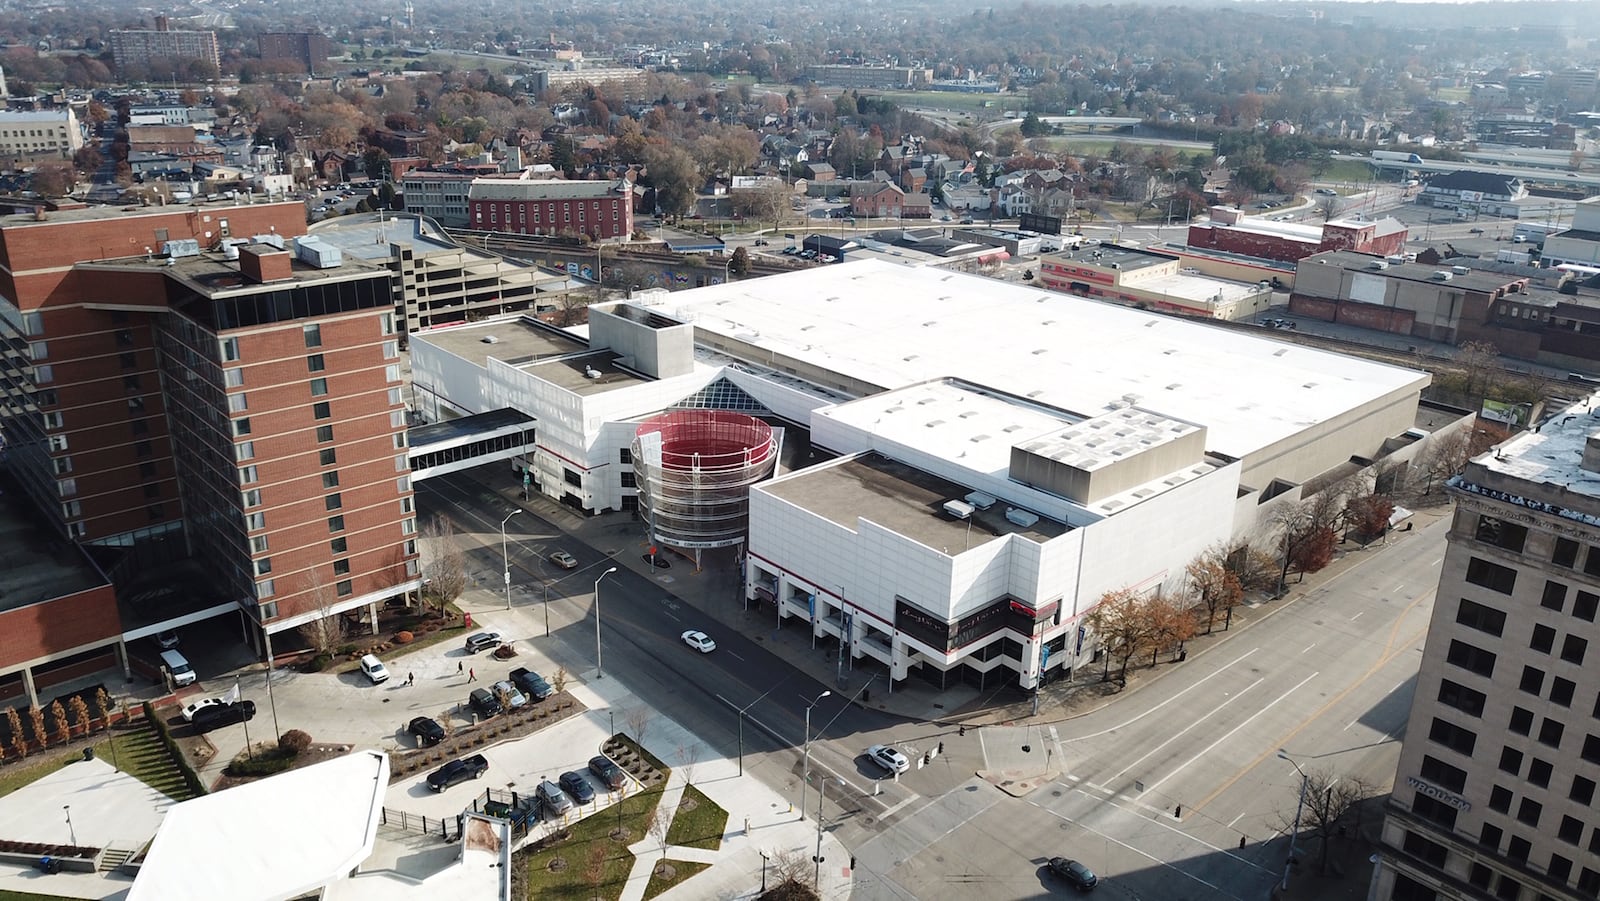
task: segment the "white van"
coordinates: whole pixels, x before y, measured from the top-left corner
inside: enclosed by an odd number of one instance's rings
[[[193,683],[198,679],[196,674],[184,656],[176,650],[169,650],[160,651],[160,658],[172,677],[174,684],[178,686],[185,686]]]

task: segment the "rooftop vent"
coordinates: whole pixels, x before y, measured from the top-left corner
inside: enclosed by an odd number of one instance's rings
[[[1029,511],[1020,508],[1008,507],[1005,516],[1008,521],[1018,526],[1025,528],[1030,527],[1037,523],[1039,516]]]
[[[480,339],[481,342],[487,344],[494,344],[498,343],[500,339],[495,335],[486,335]]]
[[[974,512],[974,506],[959,500],[948,500],[943,503],[942,508],[944,512],[953,518],[961,520],[965,520],[970,518]]]
[[[1470,274],[1471,270],[1468,266],[1453,266],[1451,270],[1454,274],[1461,275],[1465,275]]]
[[[162,246],[164,253],[171,258],[180,258],[200,255],[200,247],[197,239],[178,239],[164,242]]]
[[[986,510],[993,506],[996,502],[996,498],[985,493],[974,491],[965,496],[964,500],[975,509],[980,510]]]
[[[1432,273],[1430,277],[1432,281],[1450,281],[1453,277],[1453,273],[1449,271],[1440,270]]]
[[[1376,260],[1369,263],[1366,267],[1370,270],[1386,270],[1389,264],[1385,261],[1381,260]]]
[[[598,370],[592,367],[586,366],[584,372],[584,376],[588,379],[593,380],[597,380],[602,377],[602,373]]]

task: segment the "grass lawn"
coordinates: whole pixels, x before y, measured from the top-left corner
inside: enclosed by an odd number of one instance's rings
[[[642,791],[621,801],[621,817],[628,834],[619,842],[610,836],[617,827],[618,815],[615,808],[607,808],[583,819],[573,826],[567,839],[538,850],[520,852],[517,856],[524,868],[527,888],[525,895],[529,899],[595,897],[611,900],[619,897],[634,864],[634,857],[626,846],[647,836],[649,824],[664,791],[658,787]]]
[[[705,869],[709,868],[710,864],[699,862],[689,862],[672,860],[668,858],[667,862],[673,870],[671,877],[664,877],[656,874],[653,870],[644,892],[644,899],[654,898]]]
[[[1372,180],[1373,172],[1372,166],[1363,161],[1345,158],[1341,158],[1330,162],[1323,174],[1315,177],[1315,181],[1351,182],[1362,186]]]
[[[690,785],[685,787],[682,799],[694,801],[694,810],[687,810],[681,803],[668,830],[668,845],[679,845],[713,851],[720,849],[729,814],[697,788]]]

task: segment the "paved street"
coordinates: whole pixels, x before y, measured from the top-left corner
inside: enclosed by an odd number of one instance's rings
[[[1448,524],[1437,512],[1420,514],[1414,531],[1394,534],[1387,545],[1354,551],[1283,601],[1257,611],[1251,628],[1231,631],[1182,664],[1167,664],[1098,710],[1064,719],[1048,709],[1035,721],[1002,723],[968,715],[966,735],[942,718],[956,708],[906,717],[908,698],[842,706],[836,693],[812,708],[812,769],[833,778],[825,805],[826,823],[857,857],[854,896],[871,899],[1033,898],[1050,883],[1040,867],[1053,854],[1080,857],[1103,876],[1102,890],[1120,898],[1261,898],[1281,876],[1299,779],[1293,765],[1275,756],[1281,747],[1306,771],[1325,770],[1386,789],[1392,776]],[[620,569],[601,584],[605,675],[635,690],[642,701],[685,725],[721,752],[737,758],[737,705],[751,705],[744,723],[745,767],[790,800],[796,799],[805,705],[835,684],[818,676],[833,660],[825,647],[809,660],[803,639],[753,631],[728,575],[712,567],[696,574],[684,559],[652,574],[638,558],[645,548],[639,524],[616,516],[580,521],[537,500],[507,525],[514,586],[512,615],[543,654],[577,672],[593,666],[593,580],[612,564]],[[471,567],[486,590],[500,585],[499,521],[510,504],[495,467],[424,483],[425,509],[445,509],[468,532]],[[916,760],[913,771],[894,781],[858,755],[868,744],[894,742]],[[720,649],[704,657],[682,646],[677,633],[692,627],[712,633]],[[571,574],[549,568],[542,558],[557,548],[576,554],[581,568]],[[549,579],[552,638],[542,639],[543,581]],[[858,697],[865,682],[858,672],[844,690]],[[921,755],[943,749],[925,767]]]

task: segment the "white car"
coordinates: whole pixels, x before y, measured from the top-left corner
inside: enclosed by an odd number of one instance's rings
[[[866,752],[867,757],[891,773],[900,774],[908,772],[911,766],[910,760],[900,751],[892,747],[884,745],[875,745],[868,748]]]
[[[373,654],[366,654],[360,658],[359,665],[362,672],[373,684],[378,684],[388,680],[390,675],[382,661]]]
[[[528,702],[527,698],[510,680],[503,680],[493,684],[493,690],[497,696],[503,696],[506,702],[506,706],[513,709],[525,706]]]
[[[192,721],[195,712],[205,707],[222,705],[225,702],[220,698],[212,697],[198,699],[186,705],[182,711],[182,718],[186,721]]]
[[[704,653],[708,653],[716,649],[716,644],[706,633],[696,630],[691,630],[682,633],[682,640],[690,647]]]

